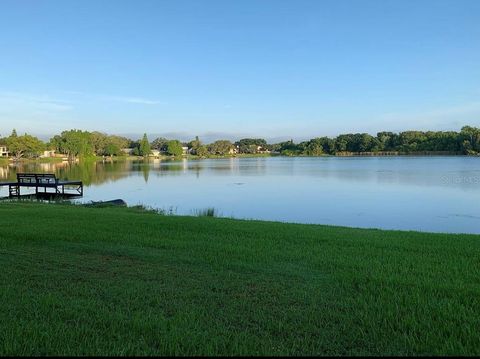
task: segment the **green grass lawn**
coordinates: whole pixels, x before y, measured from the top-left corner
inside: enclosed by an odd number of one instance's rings
[[[0,208],[0,355],[93,355],[221,355],[345,355],[480,354],[480,236],[371,230],[199,217],[162,216],[129,208],[91,208],[76,206],[23,203],[1,203]]]

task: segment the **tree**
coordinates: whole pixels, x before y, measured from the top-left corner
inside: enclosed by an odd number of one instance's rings
[[[226,140],[218,140],[208,146],[208,151],[210,154],[219,155],[225,155],[230,154],[233,149],[233,145],[230,141]]]
[[[60,136],[55,136],[49,141],[58,151],[67,155],[70,160],[76,159],[78,157],[83,157],[90,156],[94,154],[94,147],[92,143],[91,133],[85,131],[72,129],[74,130],[63,131]]]
[[[339,135],[335,140],[335,144],[336,152],[343,152],[347,151],[348,144],[349,142],[347,137],[345,136],[347,135]]]
[[[244,138],[234,143],[238,146],[240,154],[241,153],[246,153],[253,154],[258,152],[259,151],[259,147],[262,148],[266,148],[267,146],[267,142],[263,139],[248,138]]]
[[[313,139],[307,142],[304,142],[298,145],[302,148],[302,153],[311,156],[319,156],[323,154],[323,149],[322,142],[318,137],[317,139]]]
[[[108,136],[106,134],[95,131],[91,133],[91,142],[93,147],[93,151],[94,151],[96,155],[100,155],[100,156],[105,154],[105,149],[107,145],[107,140]]]
[[[140,156],[140,152],[139,147],[134,147],[132,153],[134,156]]]
[[[198,136],[196,136],[194,140],[190,141],[187,145],[192,151],[193,154],[197,154],[198,156],[198,150],[202,145],[201,141],[200,141]]]
[[[105,154],[108,155],[124,155],[123,149],[128,147],[131,141],[127,138],[121,136],[111,135],[107,137],[107,143],[105,149]]]
[[[335,141],[327,137],[319,137],[321,138],[316,138],[300,143],[297,147],[300,152],[304,155],[313,156],[319,156],[323,154],[335,154]]]
[[[157,138],[151,143],[151,148],[156,150],[164,152],[167,151],[167,146],[169,141],[165,138],[161,137]]]
[[[92,132],[92,142],[94,149],[95,153],[100,156],[117,156],[125,154],[121,149],[128,147],[131,141],[124,137],[119,136],[102,134],[97,132]]]
[[[378,151],[379,149],[379,144],[378,140],[374,137],[366,133],[364,133],[355,136],[358,136],[358,151],[361,152],[367,152]]]
[[[139,143],[139,155],[144,156],[142,157],[147,157],[150,155],[151,151],[151,147],[147,137],[146,133],[145,133]]]
[[[120,147],[114,143],[110,142],[104,147],[102,154],[108,156],[117,156],[121,154],[122,152]]]
[[[301,148],[294,143],[292,138],[291,140],[283,142],[280,143],[274,146],[273,147],[277,150],[283,155],[288,156],[293,156],[298,154],[301,152]]]
[[[460,135],[460,139],[462,143],[463,151],[468,154],[472,153],[476,153],[480,152],[480,128],[477,128],[469,126],[464,126],[461,130]]]
[[[377,138],[379,146],[379,150],[382,151],[394,151],[397,145],[398,139],[398,135],[393,133],[394,132],[387,132],[383,131],[385,132],[378,132],[377,134]]]
[[[399,134],[399,150],[402,152],[408,153],[412,152],[425,150],[424,143],[427,139],[425,133],[421,131],[404,131]]]
[[[16,161],[23,157],[29,158],[33,158],[38,156],[45,148],[45,144],[36,137],[26,134],[22,136],[17,135],[12,133],[13,136],[10,136],[6,141],[8,148],[10,152],[13,156]]]
[[[208,154],[208,150],[206,146],[204,145],[200,145],[195,151],[196,155],[200,157],[206,157]]]
[[[167,149],[167,154],[177,157],[178,156],[182,156],[183,152],[182,145],[179,140],[172,140],[168,142]]]

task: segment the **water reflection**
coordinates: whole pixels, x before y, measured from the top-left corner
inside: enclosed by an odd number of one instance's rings
[[[158,177],[167,176],[178,176],[193,173],[198,179],[203,173],[207,176],[216,175],[271,176],[273,182],[279,177],[291,176],[312,177],[320,179],[331,179],[350,182],[373,182],[384,184],[430,187],[434,186],[447,187],[456,186],[465,189],[478,190],[480,183],[480,159],[467,157],[447,157],[443,158],[246,158],[240,159],[236,158],[207,160],[189,160],[173,161],[156,159],[149,161],[114,161],[82,162],[72,163],[68,162],[48,163],[22,163],[0,166],[0,180],[5,181],[14,180],[17,172],[55,173],[59,178],[67,180],[81,179],[86,186],[117,181],[141,172],[144,182],[148,183],[151,173]]]

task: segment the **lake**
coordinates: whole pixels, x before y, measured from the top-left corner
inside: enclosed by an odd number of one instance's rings
[[[62,163],[28,164],[0,166],[0,176],[2,180],[14,179],[16,172],[54,172],[62,179],[82,179],[85,185],[85,196],[80,200],[84,202],[122,198],[130,205],[142,204],[181,214],[191,215],[200,210],[213,207],[223,216],[229,217],[359,227],[446,232],[480,233],[480,157],[397,157],[321,157],[311,158],[269,157],[168,161],[152,160],[148,162],[139,161],[91,162],[76,164]],[[9,195],[6,187],[0,191],[1,196]]]

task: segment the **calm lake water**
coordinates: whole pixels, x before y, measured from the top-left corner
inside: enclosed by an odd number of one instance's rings
[[[171,209],[178,214],[192,214],[197,210],[213,207],[223,216],[229,217],[361,227],[447,232],[480,233],[480,157],[352,157],[298,158],[273,157],[269,158],[242,158],[201,160],[165,161],[156,160],[148,162],[134,161],[104,162],[77,164],[35,164],[0,167],[1,180],[14,179],[16,172],[54,172],[62,179],[82,179],[85,185],[85,195],[82,202],[122,198],[130,205],[141,204],[167,210]],[[0,190],[1,197],[7,195],[7,188]]]

